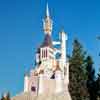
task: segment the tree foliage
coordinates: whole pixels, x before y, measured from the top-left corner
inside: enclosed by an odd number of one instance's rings
[[[70,58],[70,62],[69,71],[70,75],[69,80],[70,80],[69,89],[71,94],[72,100],[88,100],[86,99],[88,95],[87,92],[85,88],[86,88],[85,84],[86,76],[85,71],[86,73],[85,68],[85,59],[86,53],[83,48],[82,46],[77,39],[75,39],[73,44],[73,48],[72,55]]]
[[[5,95],[2,94],[1,100],[10,100],[10,93],[9,92]]]
[[[70,62],[69,71],[70,75],[69,78],[70,82],[69,86],[69,90],[71,94],[72,100],[98,100],[98,96],[100,99],[100,71],[98,74],[97,80],[95,77],[95,70],[93,66],[94,63],[92,58],[91,56],[87,56],[86,53],[83,48],[79,41],[76,38],[73,43],[72,57],[71,55],[70,58]]]
[[[99,71],[98,76],[96,81],[97,89],[97,96],[100,100],[100,73]]]
[[[88,79],[87,80],[87,86],[90,99],[91,100],[97,100],[97,85],[95,79],[95,71],[93,67],[93,61],[91,57],[92,56],[88,56],[86,59],[86,66]]]

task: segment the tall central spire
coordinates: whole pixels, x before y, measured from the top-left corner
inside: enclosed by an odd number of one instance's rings
[[[44,33],[50,35],[51,35],[52,29],[52,19],[50,17],[49,9],[48,4],[47,2],[46,9],[46,15],[44,19],[43,24]]]
[[[47,2],[46,9],[46,16],[49,17],[49,9],[48,4]]]

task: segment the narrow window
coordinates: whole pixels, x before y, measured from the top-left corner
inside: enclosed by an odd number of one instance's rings
[[[44,59],[45,57],[45,49],[44,51]]]
[[[46,50],[46,59],[47,57],[47,48]]]
[[[43,59],[43,55],[44,53],[42,49],[42,51],[42,57]]]

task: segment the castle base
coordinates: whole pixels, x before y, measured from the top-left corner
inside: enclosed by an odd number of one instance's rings
[[[65,92],[67,93],[55,94],[46,94],[48,93],[39,95],[35,95],[32,93],[21,93],[21,94],[11,98],[11,100],[71,100],[71,98],[69,92]]]

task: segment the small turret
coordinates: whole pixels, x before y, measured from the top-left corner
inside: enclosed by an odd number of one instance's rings
[[[24,92],[28,92],[29,81],[29,77],[27,73],[24,75]]]
[[[64,64],[65,62],[66,64],[66,33],[62,30],[60,34],[61,34],[61,58]]]

